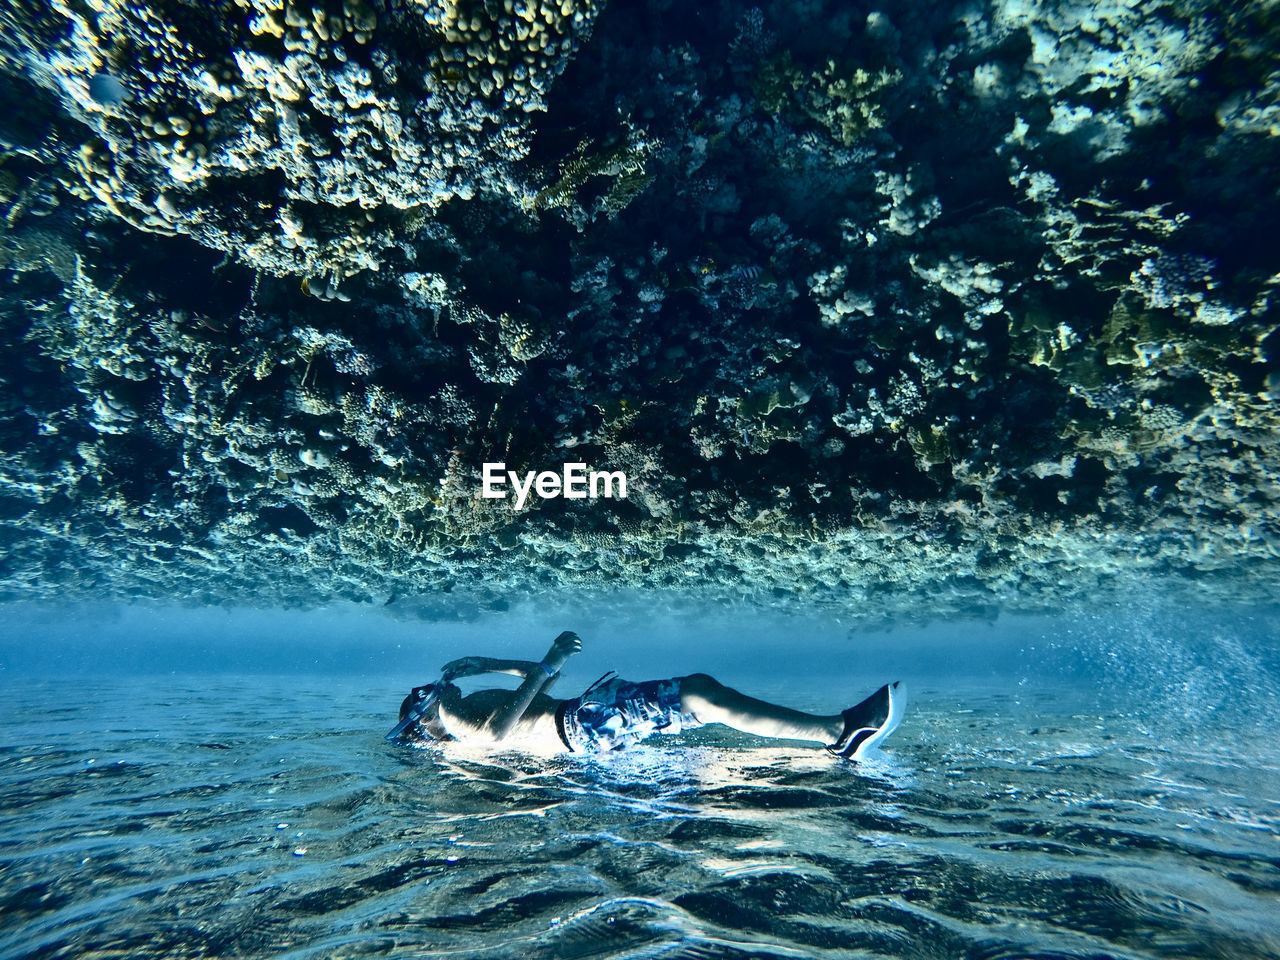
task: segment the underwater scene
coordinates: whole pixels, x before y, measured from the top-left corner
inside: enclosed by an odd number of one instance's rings
[[[867,958],[1280,958],[1280,309],[1280,17],[1272,0],[976,0],[879,4],[840,0],[12,0],[0,7],[0,960],[85,957]]]

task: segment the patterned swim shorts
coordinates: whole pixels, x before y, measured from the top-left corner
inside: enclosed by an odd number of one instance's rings
[[[556,716],[558,731],[566,745],[573,753],[606,752],[622,749],[654,734],[674,734],[703,725],[691,715],[680,713],[680,679],[633,682],[614,677],[600,680],[578,698],[562,702]]]

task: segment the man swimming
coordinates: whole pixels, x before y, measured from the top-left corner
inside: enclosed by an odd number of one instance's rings
[[[541,662],[464,656],[445,665],[439,682],[414,688],[401,704],[399,722],[386,739],[408,742],[452,739],[540,752],[594,753],[618,750],[656,733],[674,734],[715,722],[758,737],[818,742],[834,755],[858,761],[896,729],[905,708],[906,692],[902,683],[886,684],[862,702],[838,714],[824,716],[808,714],[747,696],[702,673],[662,680],[630,682],[608,673],[576,698],[559,700],[546,695],[569,657],[581,650],[581,639],[569,630],[558,635]],[[524,680],[516,690],[484,689],[464,697],[452,680],[487,673],[512,674]]]

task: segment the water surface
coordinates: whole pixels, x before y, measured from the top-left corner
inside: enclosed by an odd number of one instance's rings
[[[997,692],[938,685],[915,689],[908,717],[879,760],[857,768],[796,745],[763,745],[711,728],[608,760],[482,757],[455,750],[396,748],[381,739],[401,690],[385,681],[223,676],[7,684],[0,709],[0,875],[0,957],[394,956],[555,957],[1280,957],[1280,768],[1275,747],[1254,728],[1197,740],[1163,734],[1138,717],[1105,716],[1070,688]]]

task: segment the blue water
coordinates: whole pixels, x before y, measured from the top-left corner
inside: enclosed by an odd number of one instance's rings
[[[315,613],[97,611],[83,619],[11,610],[0,694],[0,957],[158,956],[795,957],[1280,957],[1280,752],[1275,743],[1274,611],[1170,611],[1153,604],[1146,609],[862,634],[841,624],[742,612],[577,613],[521,611],[472,625],[411,625],[352,610]],[[854,768],[798,744],[762,742],[711,727],[606,760],[479,755],[458,747],[405,750],[381,739],[405,690],[458,651],[510,655],[537,653],[560,625],[576,627],[586,646],[557,692],[567,696],[609,667],[640,677],[706,670],[743,689],[809,710],[836,709],[886,679],[906,679],[914,694],[906,721],[874,762]]]

